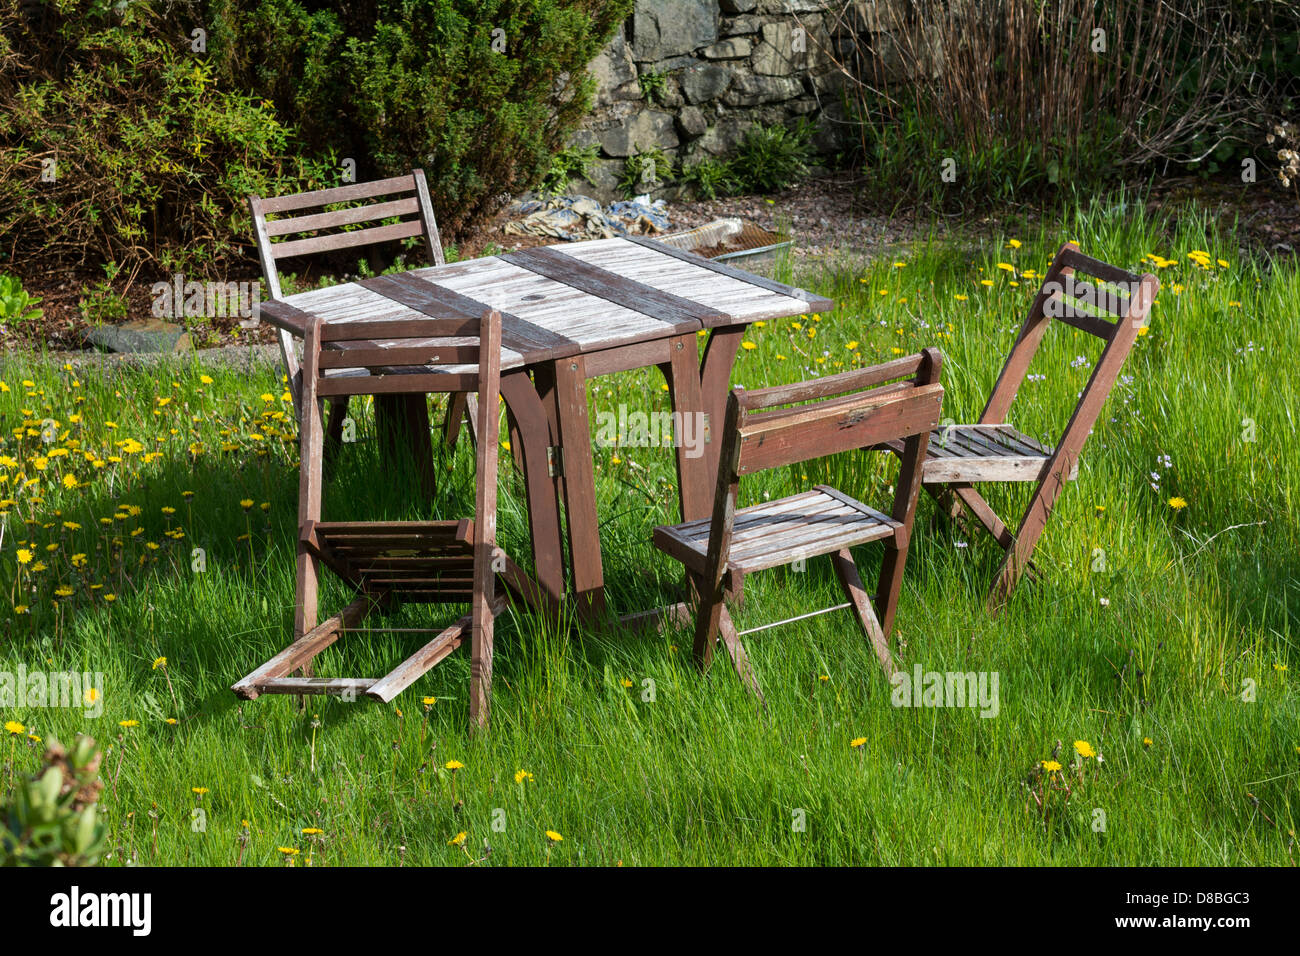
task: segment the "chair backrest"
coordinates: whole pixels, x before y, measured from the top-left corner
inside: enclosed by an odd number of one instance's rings
[[[248,196],[258,254],[270,299],[282,298],[278,266],[281,260],[320,252],[368,246],[423,236],[428,261],[435,265],[446,264],[424,173],[417,168],[406,176],[276,197]],[[291,334],[281,330],[279,336],[292,396],[297,403],[299,363]],[[367,225],[395,218],[399,221],[385,225]],[[329,210],[325,207],[346,204],[345,208]]]
[[[895,440],[924,435],[939,423],[943,390],[938,381],[942,355],[934,348],[877,366],[793,384],[755,390],[733,389],[728,404],[720,471],[730,473],[727,479]]]
[[[1056,320],[1101,339],[1106,344],[1057,445],[1058,453],[1072,458],[1079,452],[1147,319],[1160,285],[1153,273],[1137,275],[1083,254],[1075,243],[1065,243],[1054,258],[980,418],[980,424],[1003,424],[1051,320]],[[1093,282],[1080,281],[1080,275],[1091,277]]]

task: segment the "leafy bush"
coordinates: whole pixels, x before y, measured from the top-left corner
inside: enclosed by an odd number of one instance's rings
[[[101,756],[92,738],[80,735],[69,754],[56,739],[51,738],[44,756],[45,768],[30,780],[17,785],[11,806],[0,811],[0,866],[94,866],[105,849],[107,828],[98,815],[97,801],[103,785],[98,776]]]
[[[632,8],[632,0],[375,0],[343,5],[303,0],[213,0],[221,25],[214,29],[214,51],[233,87],[255,90],[274,101],[281,113],[299,118],[300,135],[309,146],[356,159],[360,177],[394,175],[420,164],[427,172],[441,230],[453,238],[474,221],[495,211],[506,197],[537,184],[588,109],[592,82],[585,69]]]
[[[800,118],[792,127],[777,125],[766,127],[754,126],[747,130],[729,166],[731,172],[744,191],[764,193],[775,192],[789,187],[806,175],[814,154],[812,142],[813,127],[806,119]]]
[[[699,198],[710,199],[732,195],[740,191],[741,187],[730,163],[715,159],[705,159],[688,166],[683,166],[679,179],[692,187]]]
[[[569,147],[553,155],[548,171],[537,188],[538,193],[543,196],[554,196],[566,189],[570,181],[576,178],[585,178],[593,164],[598,160],[600,148],[597,144],[583,147]]]
[[[655,190],[671,182],[674,176],[674,165],[672,160],[659,146],[645,150],[641,150],[626,159],[617,183],[620,193],[629,200],[637,195]]]
[[[0,67],[0,242],[11,254],[53,256],[72,261],[153,261],[175,271],[194,271],[248,241],[244,194],[334,184],[333,163],[311,159],[291,147],[291,130],[278,120],[273,103],[223,86],[213,63],[179,42],[190,31],[179,24],[202,22],[196,4],[175,4],[166,17],[145,4],[122,5],[120,14],[106,3],[78,0],[44,5],[36,14],[18,0],[0,0],[0,29],[6,40]]]
[[[29,295],[17,277],[0,274],[0,326],[17,324],[40,318],[44,312],[38,307],[40,300]]]
[[[631,7],[632,0],[365,0],[340,6],[311,0],[184,0],[163,4],[68,0],[42,4],[0,0],[0,255],[52,256],[81,261],[154,262],[169,270],[194,272],[251,244],[243,196],[249,191],[270,194],[341,184],[343,159],[353,159],[358,179],[395,175],[419,165],[427,171],[439,223],[449,238],[546,174],[552,157],[586,111],[591,82],[584,69]],[[193,50],[194,29],[204,29],[205,50]]]

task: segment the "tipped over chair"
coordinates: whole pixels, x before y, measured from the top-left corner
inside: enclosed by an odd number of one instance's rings
[[[537,587],[496,545],[501,317],[490,311],[480,319],[434,318],[410,321],[323,322],[314,317],[308,325],[303,352],[297,602],[293,644],[232,686],[237,695],[248,700],[263,694],[326,694],[389,701],[462,644],[471,643],[470,717],[476,726],[487,725],[492,674],[494,621],[507,599],[496,587],[498,575],[511,595],[536,598]],[[476,393],[478,414],[474,518],[419,521],[326,521],[322,515],[323,404],[350,395],[422,395],[429,392]],[[432,640],[388,674],[378,678],[313,678],[311,660],[349,631],[356,630],[369,612],[386,609],[396,602],[469,604],[469,613],[442,629],[400,629],[436,634]],[[318,596],[322,569],[329,569],[354,589],[355,597],[343,610],[318,623]],[[327,372],[340,367],[365,369],[365,375],[334,377]],[[372,338],[403,343],[382,348],[367,347]],[[303,676],[287,676],[300,668]]]
[[[908,553],[911,529],[921,485],[921,468],[931,430],[939,423],[943,390],[939,382],[941,354],[929,348],[922,353],[881,365],[795,384],[755,390],[734,389],[728,399],[713,514],[709,518],[654,528],[654,545],[684,564],[696,605],[694,655],[701,668],[710,664],[715,644],[720,638],[743,682],[762,697],[740,637],[787,621],[737,632],[725,604],[730,583],[754,572],[829,553],[847,602],[789,620],[850,608],[887,675],[895,671],[889,641]],[[870,448],[892,441],[901,443],[902,460],[890,513],[884,514],[834,488],[822,484],[806,492],[737,509],[739,477],[847,451]],[[868,596],[849,549],[879,539],[886,547],[876,593]]]
[[[1160,282],[1150,273],[1139,276],[1083,254],[1074,243],[1066,243],[1055,256],[977,424],[943,426],[932,434],[923,470],[923,484],[952,519],[961,519],[967,508],[1006,552],[989,594],[989,607],[994,610],[1010,596],[1029,563],[1057,498],[1067,482],[1076,479],[1081,451],[1146,320]],[[1100,339],[1105,346],[1055,447],[1050,447],[1017,430],[1008,420],[1008,413],[1052,319]],[[1033,493],[1014,534],[975,488],[975,483],[1033,482]],[[900,454],[905,449],[897,440],[887,446]]]
[[[421,237],[429,265],[445,265],[445,259],[423,169],[416,169],[404,176],[276,197],[247,196],[253,224],[256,246],[269,298],[283,299],[278,267],[281,260],[336,250],[379,246]],[[301,364],[292,334],[284,330],[277,331],[290,393],[300,415]],[[469,417],[472,436],[475,413],[465,392],[451,395],[443,434],[448,444],[454,446],[462,419]],[[347,414],[348,395],[331,398],[327,451],[337,446]],[[429,433],[428,411],[423,399],[413,395],[399,398],[406,403],[402,413],[416,423],[413,432]],[[330,368],[330,377],[365,374],[365,368]],[[431,449],[416,449],[417,455]],[[327,208],[347,204],[344,208]]]

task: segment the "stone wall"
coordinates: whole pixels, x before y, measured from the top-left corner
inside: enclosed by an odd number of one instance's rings
[[[574,145],[599,145],[601,158],[584,182],[574,183],[574,188],[607,201],[616,196],[616,184],[627,158],[654,146],[687,163],[730,154],[751,125],[788,124],[803,116],[816,123],[815,145],[825,154],[844,148],[851,135],[841,102],[840,77],[834,63],[852,44],[845,31],[874,33],[884,55],[894,19],[885,0],[638,0],[633,14],[589,68],[598,83],[593,113],[572,140]]]

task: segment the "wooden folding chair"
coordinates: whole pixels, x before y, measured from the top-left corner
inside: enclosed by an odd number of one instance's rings
[[[251,700],[264,693],[358,695],[388,702],[468,638],[471,642],[470,714],[475,725],[487,725],[492,667],[494,618],[507,599],[494,588],[498,573],[511,594],[534,600],[541,591],[496,545],[501,314],[489,311],[480,319],[433,318],[409,321],[323,322],[317,317],[308,325],[303,354],[297,602],[293,644],[232,686],[238,696]],[[341,396],[422,394],[430,392],[473,392],[479,397],[475,519],[391,522],[325,521],[322,516],[323,403]],[[410,629],[437,635],[389,674],[377,679],[322,679],[311,677],[311,660],[374,611],[397,601],[420,603],[470,603],[470,612],[443,630]],[[355,589],[356,597],[339,613],[318,624],[318,591],[321,566],[329,568]],[[366,375],[335,377],[327,373],[341,367],[365,369]],[[367,341],[373,338],[406,341],[400,346],[371,347]],[[303,677],[285,676],[301,668]]]
[[[1006,552],[988,597],[991,611],[1006,601],[1026,569],[1055,502],[1066,482],[1077,478],[1079,456],[1147,316],[1160,284],[1150,272],[1139,276],[1083,254],[1074,243],[1063,245],[1050,266],[977,425],[945,425],[932,434],[923,470],[924,486],[954,521],[968,509]],[[1055,449],[1036,441],[1007,422],[1007,414],[1052,318],[1101,339],[1106,344]],[[1014,535],[972,484],[983,482],[1036,482],[1034,492]],[[900,454],[904,447],[895,441],[889,446]],[[1080,274],[1094,278],[1092,284],[1079,279]]]
[[[423,169],[416,169],[406,176],[276,197],[247,196],[254,227],[255,240],[265,283],[271,299],[282,299],[278,266],[279,260],[335,250],[379,245],[422,236],[427,261],[435,267],[446,263]],[[295,409],[300,415],[301,365],[293,335],[279,329],[281,353]],[[474,410],[468,408],[469,396],[461,392],[451,396],[443,434],[449,446],[454,446],[462,419],[468,417],[472,436]],[[348,395],[332,399],[329,421],[327,453],[337,448],[347,413]],[[428,411],[422,398],[408,395],[403,413],[414,422],[413,431],[428,435]],[[331,368],[330,375],[363,375],[364,368]],[[326,211],[328,207],[346,204],[345,208]],[[385,226],[376,223],[396,219]],[[286,212],[294,215],[273,218]]]
[[[921,470],[931,429],[939,422],[943,390],[939,382],[941,354],[929,348],[922,353],[873,367],[796,384],[749,391],[734,389],[728,399],[714,507],[712,517],[654,529],[654,545],[684,564],[697,608],[693,654],[702,668],[710,665],[715,642],[721,638],[742,681],[762,697],[740,638],[746,634],[824,613],[851,608],[887,675],[895,670],[888,643],[907,559],[912,524],[921,485]],[[903,454],[891,514],[886,515],[829,486],[736,510],[739,477],[855,449],[870,448],[894,440],[902,442]],[[829,553],[848,602],[737,633],[726,607],[728,579],[735,575],[739,592],[746,574]],[[849,549],[872,540],[883,540],[886,548],[877,590],[870,602]]]

